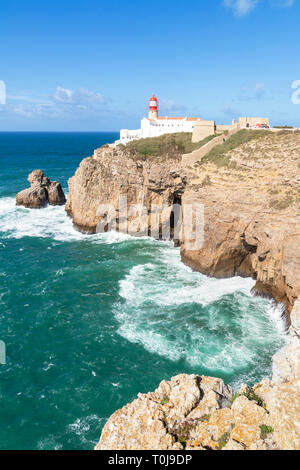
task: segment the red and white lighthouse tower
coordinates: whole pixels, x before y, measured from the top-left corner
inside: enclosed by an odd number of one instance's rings
[[[158,117],[158,101],[154,94],[153,95],[149,101],[149,109],[148,118],[151,119],[157,119]]]

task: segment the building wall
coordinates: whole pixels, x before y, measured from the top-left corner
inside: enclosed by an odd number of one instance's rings
[[[236,128],[238,124],[236,123],[237,124],[227,125],[217,125],[216,128],[216,132],[221,132],[230,131],[235,128]]]
[[[141,129],[143,138],[153,137],[157,137],[164,134],[182,132],[188,132],[192,133],[195,125],[195,121],[182,120],[170,119],[159,119],[151,121],[145,118],[141,122]]]
[[[216,146],[221,145],[234,134],[240,129],[236,126],[226,134],[224,134],[217,136],[209,142],[203,146],[196,150],[188,154],[184,154],[182,157],[182,166],[186,167],[192,165],[197,162],[202,160],[201,159]]]
[[[269,119],[265,118],[257,117],[240,117],[239,119],[239,123],[241,128],[250,127],[254,127],[258,124],[264,124],[269,126]]]
[[[192,142],[195,143],[199,142],[205,138],[209,136],[214,134],[216,126],[215,125],[215,121],[199,121],[201,122],[196,122],[194,126],[192,138]]]
[[[134,140],[140,139],[142,137],[142,133],[141,129],[134,130],[122,129],[120,132],[120,143],[126,144],[131,141]]]

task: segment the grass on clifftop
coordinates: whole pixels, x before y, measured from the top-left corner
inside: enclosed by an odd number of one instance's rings
[[[233,168],[236,166],[236,162],[230,162],[231,157],[226,153],[254,139],[258,139],[272,133],[270,131],[252,130],[243,129],[234,134],[224,143],[215,147],[206,155],[205,155],[201,161],[201,164],[210,162],[214,164],[219,167],[224,167]]]
[[[127,152],[131,158],[139,160],[154,160],[158,158],[161,160],[170,158],[178,160],[181,158],[182,154],[189,153],[201,147],[214,138],[216,136],[214,135],[209,136],[197,143],[192,143],[192,133],[174,133],[170,134],[165,134],[158,137],[135,140],[130,142],[126,145],[120,144],[119,146]]]

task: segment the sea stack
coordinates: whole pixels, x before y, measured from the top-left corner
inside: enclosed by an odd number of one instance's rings
[[[43,170],[36,170],[29,174],[28,179],[29,183],[31,184],[30,188],[25,189],[18,193],[16,197],[16,205],[24,206],[24,207],[37,209],[45,207],[47,204],[54,205],[65,205],[66,199],[60,183],[55,181],[51,182],[50,179],[45,176]]]

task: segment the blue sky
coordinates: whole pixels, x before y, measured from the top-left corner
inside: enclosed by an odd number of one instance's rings
[[[241,115],[267,116],[273,124],[292,124],[300,127],[300,105],[292,103],[292,83],[300,79],[299,61],[300,45],[299,36],[300,0],[163,0],[142,1],[103,0],[10,0],[0,5],[0,80],[6,83],[6,104],[0,104],[0,130],[118,131],[121,127],[132,128],[139,127],[139,121],[147,112],[147,101],[154,91],[160,102],[160,112],[164,115],[191,115],[226,123]]]

